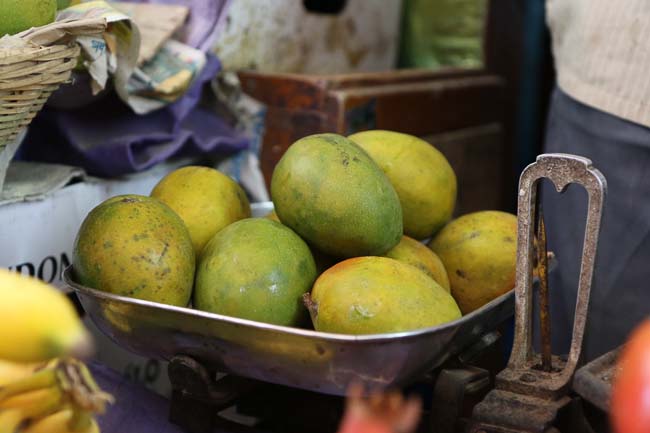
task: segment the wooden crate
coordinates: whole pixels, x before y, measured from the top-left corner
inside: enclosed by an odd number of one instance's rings
[[[504,84],[501,78],[481,70],[445,70],[439,71],[403,70],[377,73],[320,76],[289,74],[266,74],[254,72],[243,72],[239,74],[244,91],[267,105],[261,164],[268,185],[274,167],[290,144],[303,136],[323,132],[334,132],[346,135],[365,129],[385,129],[403,132],[423,137],[444,153],[457,173],[459,184],[457,212],[462,213],[483,209],[502,209],[505,204],[504,189],[510,174],[507,168],[508,157],[504,137]]]

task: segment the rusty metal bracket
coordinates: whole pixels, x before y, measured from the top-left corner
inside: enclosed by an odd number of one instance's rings
[[[611,392],[612,382],[616,375],[619,368],[616,363],[620,353],[622,346],[601,356],[585,365],[576,372],[572,386],[573,390],[584,399],[606,414],[609,410],[609,403]]]
[[[470,432],[546,432],[557,431],[555,424],[562,412],[574,406],[572,398],[568,395],[570,384],[580,359],[587,314],[603,206],[607,187],[605,178],[592,164],[590,160],[582,157],[564,154],[544,154],[537,157],[536,162],[528,166],[521,174],[518,193],[518,235],[515,295],[515,331],[513,348],[507,368],[497,375],[494,389],[473,410]],[[588,194],[588,209],[571,347],[568,356],[552,356],[551,362],[547,359],[544,366],[548,371],[544,371],[541,355],[532,351],[532,327],[533,295],[532,284],[535,217],[537,209],[537,188],[543,177],[551,180],[559,193],[563,192],[570,183],[582,184]]]
[[[257,385],[253,380],[228,375],[217,381],[212,373],[207,370],[202,364],[189,356],[179,355],[171,359],[168,368],[168,374],[172,387],[172,394],[169,417],[171,422],[180,426],[189,433],[201,433],[213,430],[218,421],[217,413],[235,402],[239,397],[253,389]]]
[[[491,380],[489,372],[483,369],[474,367],[441,370],[437,378],[433,392],[432,416],[432,433],[452,433],[456,432],[460,420],[465,416],[463,409],[469,405],[468,401],[474,397],[475,402],[480,400],[490,388]]]

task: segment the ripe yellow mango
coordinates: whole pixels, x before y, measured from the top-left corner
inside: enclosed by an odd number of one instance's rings
[[[399,244],[388,252],[385,256],[416,267],[424,272],[436,281],[442,287],[449,292],[450,290],[450,285],[448,276],[444,266],[441,260],[433,251],[423,244],[416,240],[407,236],[403,236]]]
[[[182,220],[165,204],[151,197],[134,195],[122,195],[106,200],[91,211],[82,224],[75,241],[73,253],[73,263],[75,275],[79,283],[92,288],[120,295],[179,306],[187,306],[191,294],[195,269],[195,256],[190,236]]]
[[[216,233],[228,225],[238,220],[250,217],[251,213],[249,201],[241,187],[231,178],[215,169],[199,166],[188,166],[173,171],[163,178],[152,190],[151,196],[156,198],[165,203],[179,215],[187,227],[197,256],[201,253],[204,246]]]
[[[353,134],[348,138],[363,148],[381,168],[390,180],[398,195],[402,207],[404,234],[419,240],[429,237],[440,229],[452,216],[456,202],[457,182],[456,175],[444,155],[429,143],[415,136],[391,131],[379,130],[371,130]]]
[[[513,289],[515,281],[516,259],[517,221],[516,215],[498,211],[482,211],[464,215],[450,222],[433,238],[429,246],[441,259],[448,273],[451,288],[451,292],[464,314],[474,311],[495,298]]]
[[[461,318],[461,313],[455,301],[449,293],[423,272],[410,265],[385,257],[357,257],[340,262],[323,273],[314,284],[308,304],[315,329],[319,331],[348,334],[370,334],[406,331],[433,326]]]

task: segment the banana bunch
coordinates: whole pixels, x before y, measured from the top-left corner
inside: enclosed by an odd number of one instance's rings
[[[0,360],[0,433],[65,433],[69,432],[84,433],[100,433],[97,425],[92,414],[104,412],[106,404],[112,402],[112,396],[100,390],[87,368],[82,362],[69,358],[58,358],[45,363],[21,364]]]
[[[100,432],[92,414],[102,413],[113,397],[101,391],[85,365],[72,357],[86,356],[92,352],[92,341],[69,299],[56,289],[34,278],[26,277],[0,268],[0,433],[85,433]]]

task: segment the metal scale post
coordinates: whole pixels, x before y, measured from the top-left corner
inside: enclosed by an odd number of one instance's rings
[[[562,430],[578,432],[585,428],[580,423],[581,417],[575,415],[581,408],[579,398],[569,393],[574,374],[579,363],[586,321],[603,205],[606,193],[606,180],[598,170],[592,167],[590,160],[577,156],[561,154],[543,154],[524,170],[520,179],[518,198],[518,240],[515,297],[515,329],[514,346],[507,367],[496,376],[494,389],[487,394],[483,401],[474,407],[468,429],[470,433],[558,432]],[[534,353],[532,346],[532,327],[533,295],[532,284],[534,227],[537,204],[537,188],[542,178],[551,179],[558,192],[563,192],[570,183],[581,184],[587,191],[589,201],[572,339],[569,354],[565,357],[550,354],[550,326],[546,269],[541,262],[540,306],[542,353]],[[538,249],[544,253],[537,257],[545,261],[545,239],[543,219],[539,219]]]

